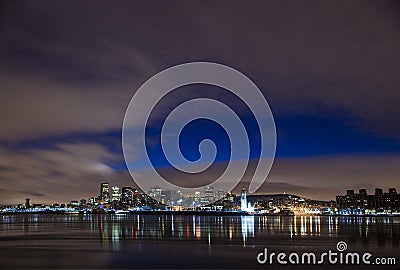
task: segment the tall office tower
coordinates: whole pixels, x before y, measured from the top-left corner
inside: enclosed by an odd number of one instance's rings
[[[367,193],[366,189],[360,189],[359,192],[360,195],[366,196],[367,194]]]
[[[213,187],[205,187],[204,190],[204,196],[206,200],[206,202],[207,200],[209,204],[210,203],[214,202],[214,196],[215,198],[214,189]]]
[[[198,192],[195,192],[194,196],[194,200],[195,206],[199,206],[201,202],[201,196],[200,192],[196,191]]]
[[[389,194],[392,195],[396,195],[397,193],[396,188],[389,188]]]
[[[101,201],[103,201],[105,203],[109,203],[110,201],[109,187],[109,183],[101,183],[100,193],[100,197]]]
[[[158,201],[161,201],[162,189],[160,187],[156,186],[157,187],[153,187],[148,191],[148,195],[154,199]]]
[[[111,198],[112,202],[119,202],[120,200],[121,195],[120,192],[120,188],[117,186],[113,186],[112,189],[112,194]]]
[[[350,196],[354,195],[354,190],[347,190],[347,192],[346,192],[348,196]]]
[[[133,188],[129,187],[124,187],[122,188],[121,197],[121,202],[124,204],[129,205],[133,205],[133,196],[134,192]]]
[[[380,188],[376,188],[375,191],[375,195],[383,195],[383,190]]]

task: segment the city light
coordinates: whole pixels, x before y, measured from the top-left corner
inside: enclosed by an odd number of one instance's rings
[[[164,190],[159,187],[152,187],[147,193],[141,192],[131,187],[110,186],[109,182],[102,182],[100,186],[99,196],[78,200],[72,200],[68,203],[55,203],[48,205],[33,203],[27,197],[24,204],[1,207],[1,213],[109,213],[121,215],[136,212],[190,212],[211,214],[215,212],[219,214],[258,215],[312,216],[327,215],[379,215],[396,216],[400,215],[400,197],[395,188],[390,188],[386,194],[379,188],[375,188],[375,194],[369,195],[365,189],[360,189],[359,193],[355,193],[354,190],[347,190],[346,195],[336,195],[336,201],[319,201],[303,198],[297,195],[285,194],[247,195],[246,188],[242,188],[241,193],[237,195],[220,190],[216,190],[211,186],[205,187],[202,193],[198,191],[194,194],[184,194],[180,191]]]

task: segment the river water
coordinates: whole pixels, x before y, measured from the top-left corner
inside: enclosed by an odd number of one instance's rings
[[[195,268],[232,269],[236,268],[275,269],[318,269],[356,269],[360,268],[376,269],[378,265],[336,265],[326,264],[312,267],[301,265],[259,264],[256,257],[265,247],[270,252],[314,252],[319,253],[336,249],[336,244],[340,241],[346,242],[348,251],[369,252],[375,257],[396,257],[396,265],[384,265],[381,269],[400,269],[400,218],[391,217],[352,217],[304,216],[206,216],[184,215],[121,215],[101,214],[97,215],[63,214],[17,214],[0,216],[0,266],[5,269],[18,268],[86,268],[94,269],[107,268]]]

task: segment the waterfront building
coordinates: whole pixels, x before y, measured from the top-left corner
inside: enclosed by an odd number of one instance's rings
[[[201,206],[202,205],[206,205],[210,203],[210,201],[204,196],[203,195],[200,199]]]
[[[210,203],[212,203],[214,200],[215,198],[214,189],[215,188],[211,187],[208,186],[204,188],[204,196],[205,200],[203,201]]]
[[[100,200],[104,203],[109,203],[110,201],[109,187],[109,183],[108,183],[104,182],[106,183],[101,183],[100,192],[100,197],[99,195]]]
[[[243,212],[244,211],[247,209],[247,200],[246,191],[244,187],[243,186],[241,193],[241,202],[240,206],[241,204],[240,208]]]
[[[254,208],[249,201],[248,203],[247,200],[246,190],[243,186],[241,193],[240,209],[241,211],[252,212],[254,211]]]
[[[160,202],[161,202],[162,196],[162,189],[160,187],[156,186],[157,187],[152,187],[148,192],[147,194],[152,198]]]
[[[134,197],[134,192],[133,188],[129,187],[123,187],[121,191],[121,203],[122,203],[126,205],[133,205]]]
[[[351,192],[347,191],[346,195],[340,195],[336,196],[336,202],[339,209],[345,210],[349,213],[353,213],[362,214],[368,212],[388,213],[392,212],[396,212],[400,211],[400,207],[399,203],[400,197],[395,188],[390,188],[388,193],[383,191],[380,187],[375,189],[375,194],[367,194],[366,189],[360,189],[358,193]]]
[[[195,192],[194,197],[194,204],[195,206],[199,206],[201,203],[201,196],[200,192],[196,191],[198,192]]]
[[[112,188],[112,192],[111,201],[114,202],[119,202],[120,200],[121,195],[120,192],[120,188],[117,186],[113,186]]]
[[[79,206],[79,202],[75,200],[71,200],[73,201],[70,201],[70,206],[73,207],[78,207]]]

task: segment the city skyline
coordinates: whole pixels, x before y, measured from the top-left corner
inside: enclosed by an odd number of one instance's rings
[[[391,1],[340,1],[333,3],[307,1],[303,3],[261,2],[245,5],[236,1],[214,3],[211,10],[208,3],[188,3],[174,0],[168,3],[147,3],[125,2],[111,6],[102,1],[71,4],[65,1],[35,3],[6,1],[1,4],[2,16],[0,33],[4,40],[0,45],[0,79],[1,83],[0,100],[2,128],[0,132],[0,204],[19,203],[29,197],[32,201],[51,202],[59,200],[67,201],[73,197],[88,198],[103,179],[118,179],[120,186],[135,186],[125,166],[121,145],[121,130],[125,111],[133,94],[148,79],[158,72],[178,64],[196,61],[208,61],[228,65],[242,72],[256,83],[269,103],[275,120],[277,135],[276,159],[268,178],[258,193],[293,193],[317,199],[331,199],[345,187],[350,189],[366,188],[371,191],[377,186],[387,189],[396,185],[400,177],[400,144],[399,99],[400,39],[397,14],[398,4]],[[184,156],[192,162],[199,158],[199,141],[211,137],[220,146],[215,165],[206,180],[218,175],[224,167],[230,153],[226,134],[217,126],[203,121],[184,129],[181,143]],[[197,96],[211,96],[233,106],[240,105],[234,97],[212,87],[196,86],[170,97],[171,104]],[[150,130],[149,149],[153,151],[155,166],[177,183],[185,183],[186,177],[174,177],[174,172],[158,154],[160,147],[156,130]],[[253,135],[256,127],[247,110],[239,106],[240,115]],[[154,123],[171,110],[167,103],[156,111]],[[247,186],[252,176],[248,172],[234,191],[239,193],[242,186]],[[250,148],[250,159],[257,157],[256,144]]]
[[[151,190],[144,192],[137,188],[130,186],[119,186],[115,184],[110,185],[110,182],[101,182],[99,188],[99,195],[91,194],[90,197],[80,199],[76,198],[65,201],[41,202],[34,202],[38,205],[43,205],[66,204],[74,202],[78,203],[83,201],[93,205],[102,204],[111,204],[115,202],[121,203],[132,202],[135,192],[137,195],[145,195],[153,199],[159,203],[166,205],[173,206],[179,198],[185,200],[190,199],[191,203],[185,203],[186,207],[195,207],[202,206],[213,203],[225,198],[230,193],[220,189],[216,189],[212,186],[208,186],[204,187],[202,192],[195,192],[192,194],[183,193],[178,190],[164,190],[157,186],[151,188]],[[340,208],[344,205],[351,207],[358,208],[362,207],[362,202],[358,196],[370,196],[375,195],[384,196],[398,195],[397,188],[393,186],[387,189],[387,193],[380,187],[375,187],[371,190],[364,187],[359,189],[359,193],[355,193],[355,189],[346,189],[346,195],[335,194],[332,198],[320,201],[330,202],[335,201]],[[283,192],[274,193],[252,194],[253,196],[260,197],[258,196],[288,195],[299,196],[299,194]],[[243,192],[247,189],[243,186],[238,193],[231,193],[232,196],[243,196]],[[25,204],[30,205],[31,199],[29,198],[25,198]],[[304,199],[317,200],[316,198],[303,196]],[[5,203],[0,206],[12,205],[11,203]],[[350,196],[355,196],[357,199],[350,199]],[[397,206],[399,203],[399,197],[396,202]],[[13,204],[16,205],[21,205],[21,202]],[[171,204],[172,198],[176,199]],[[170,197],[167,200],[167,193]],[[182,205],[182,201],[178,204]],[[354,202],[358,200],[358,203]]]
[[[357,193],[353,190],[346,190],[346,195],[336,195],[336,200],[322,201],[306,198],[293,194],[278,194],[248,195],[244,186],[239,194],[228,193],[221,190],[216,190],[212,187],[205,187],[202,193],[197,191],[193,194],[183,194],[179,191],[163,190],[159,187],[153,187],[146,194],[131,187],[110,186],[109,182],[103,182],[100,186],[99,194],[88,199],[72,200],[67,203],[55,203],[48,205],[31,201],[27,197],[24,204],[0,206],[0,214],[24,213],[93,214],[115,214],[119,215],[136,214],[171,215],[180,215],[184,214],[213,216],[214,215],[250,215],[263,216],[267,215],[274,216],[278,215],[285,216],[362,216],[391,216],[396,217],[400,216],[400,195],[395,188],[390,188],[387,192],[380,188],[375,188],[375,194],[369,194],[365,188],[361,189]]]

